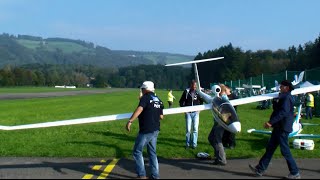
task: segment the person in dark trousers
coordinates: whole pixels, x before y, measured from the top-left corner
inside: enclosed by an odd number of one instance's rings
[[[199,122],[199,111],[190,111],[192,112],[187,112],[185,113],[186,127],[186,137],[185,148],[187,149],[190,147],[194,149],[197,147],[198,132]],[[193,79],[190,83],[190,88],[184,90],[184,91],[179,101],[179,103],[180,107],[191,106],[199,105],[203,104],[203,100],[197,92],[196,90],[197,88],[197,82]]]
[[[162,101],[155,95],[154,90],[154,83],[150,81],[146,81],[142,84],[141,89],[143,94],[141,98],[138,106],[127,123],[126,128],[130,133],[131,125],[136,118],[140,119],[139,120],[139,132],[136,138],[135,143],[133,150],[133,157],[135,161],[136,167],[136,171],[138,178],[143,179],[147,179],[146,172],[144,164],[143,152],[143,148],[147,145],[147,152],[149,156],[149,166],[151,170],[151,179],[159,179],[159,166],[156,151],[157,139],[160,129],[160,120],[163,119],[163,110],[164,106]]]
[[[226,155],[223,144],[223,136],[226,130],[215,120],[214,119],[214,124],[208,136],[208,140],[211,146],[213,147],[214,151],[214,155],[215,159],[214,160],[213,165],[218,165],[225,166],[227,163]],[[219,98],[226,100],[224,101],[229,101],[228,96],[229,94],[230,96],[230,89],[229,89],[223,84],[219,84],[219,85],[221,89],[220,96]]]
[[[312,111],[314,107],[314,95],[313,97],[312,93],[308,92],[306,95],[306,101],[305,99],[306,105],[305,103],[306,115],[306,119],[309,119],[309,117],[311,121],[312,119]]]
[[[230,131],[226,131],[225,129],[222,140],[223,144],[224,147],[227,148],[234,149],[236,145],[235,133],[231,133]],[[238,96],[233,92],[231,92],[231,89],[229,86],[225,85],[226,87],[227,88],[228,88],[231,93],[228,96],[228,98],[229,100],[238,99]],[[234,107],[237,112],[237,106],[234,106]]]
[[[278,146],[280,146],[281,153],[286,160],[290,173],[286,178],[291,179],[301,179],[300,175],[299,170],[295,161],[290,151],[288,140],[289,133],[292,132],[292,127],[294,120],[294,100],[292,94],[291,96],[291,91],[294,89],[291,82],[287,80],[283,80],[280,85],[280,90],[279,97],[273,101],[273,111],[271,115],[270,120],[263,125],[267,129],[271,127],[273,128],[271,136],[267,145],[266,150],[264,154],[260,160],[258,165],[253,166],[249,163],[249,167],[253,172],[257,176],[262,176],[265,171],[266,171],[274,153]]]

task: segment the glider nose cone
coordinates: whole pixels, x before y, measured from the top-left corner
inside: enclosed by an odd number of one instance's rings
[[[237,122],[234,122],[229,125],[228,128],[230,131],[230,132],[234,133],[238,133],[241,132],[241,124],[238,120]]]

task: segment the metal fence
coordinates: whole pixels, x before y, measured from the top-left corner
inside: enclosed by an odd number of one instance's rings
[[[262,87],[266,86],[266,89],[270,89],[275,86],[275,80],[276,80],[280,83],[281,81],[286,79],[287,80],[293,81],[296,74],[298,77],[301,72],[302,71],[286,71],[275,74],[261,74],[260,76],[252,77],[245,79],[233,80],[222,82],[232,88],[243,87],[244,84],[249,85],[259,85]],[[313,84],[316,85],[320,84],[320,67],[304,71],[303,81],[308,81]],[[212,85],[215,84],[219,84],[217,83],[212,83]]]

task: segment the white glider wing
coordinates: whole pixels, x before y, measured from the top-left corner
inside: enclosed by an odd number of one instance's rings
[[[271,99],[276,98],[278,97],[279,93],[277,92],[274,93],[264,94],[263,95],[253,96],[245,98],[238,99],[232,100],[230,100],[230,103],[234,106],[243,104],[247,104],[249,103],[262,101]],[[319,91],[320,87],[320,85],[314,85],[316,86],[312,86],[301,88],[296,89],[291,92],[292,95],[296,95],[309,92],[318,91]]]
[[[271,135],[272,132],[270,131],[258,130],[254,129],[250,129],[246,131],[249,133],[251,133],[264,134]]]
[[[308,134],[296,134],[298,135],[294,135],[293,137],[302,138],[320,138],[320,135]]]
[[[128,119],[131,117],[132,113],[123,113],[125,114],[120,114],[101,116],[85,118],[74,119],[58,121],[41,123],[29,124],[24,125],[6,126],[0,126],[0,130],[19,130],[24,129],[43,128],[50,127],[63,126],[70,125],[83,124],[100,122],[111,121],[117,120]],[[164,115],[176,114],[181,113],[193,111],[198,111],[207,110],[211,108],[210,104],[204,104],[206,105],[202,105],[185,107],[176,108],[164,109]]]
[[[320,138],[320,135],[308,134],[297,134],[295,135],[289,135],[289,137],[302,138]],[[270,135],[273,133],[270,131],[258,130],[254,129],[250,129],[246,131],[249,133],[260,134],[265,134]]]
[[[51,127],[71,125],[91,123],[109,121],[125,119],[129,119],[133,113],[126,113],[124,114],[119,114],[103,116],[92,117],[66,120],[51,122],[39,123],[22,125],[10,126],[0,126],[0,130],[16,130],[25,129],[40,128]],[[235,106],[255,102],[271,99],[278,97],[278,93],[269,93],[271,94],[266,94],[244,98],[232,100],[230,100],[231,105]],[[211,109],[211,104],[206,104],[202,105],[193,106],[164,109],[164,115],[176,114],[193,111],[200,111],[207,110]],[[310,92],[315,91],[320,91],[320,85],[316,85],[314,86],[306,87],[293,90],[292,93],[293,95]]]

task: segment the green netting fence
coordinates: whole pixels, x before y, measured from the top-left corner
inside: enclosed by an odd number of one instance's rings
[[[303,71],[285,71],[275,74],[262,74],[258,76],[245,79],[233,80],[222,82],[223,83],[234,89],[238,87],[243,87],[244,84],[249,85],[259,85],[262,87],[266,86],[266,89],[270,89],[275,86],[275,81],[276,79],[279,83],[283,80],[286,79],[292,81],[294,80],[294,75],[299,76],[299,74]],[[304,71],[303,81],[308,81],[313,84],[315,85],[320,84],[320,67]],[[217,83],[211,83],[211,87],[214,84],[219,84]]]

